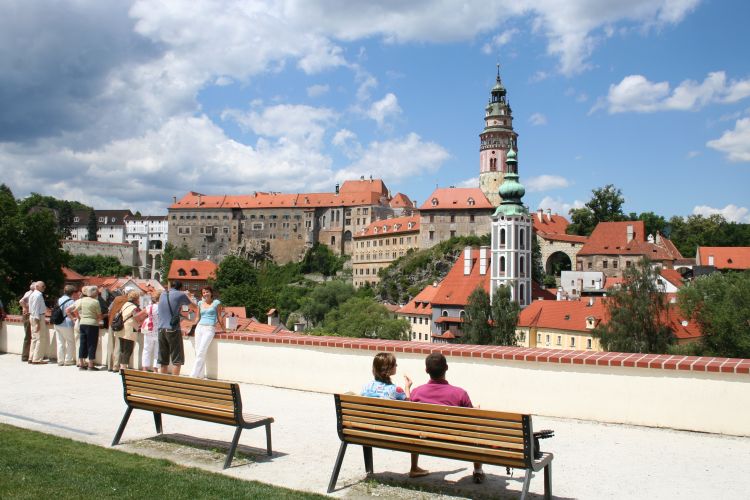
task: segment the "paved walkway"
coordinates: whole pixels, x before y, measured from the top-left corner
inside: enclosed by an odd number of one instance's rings
[[[534,418],[535,429],[554,428],[556,437],[542,442],[544,450],[554,452],[553,489],[555,498],[604,499],[608,498],[693,499],[746,497],[750,487],[750,439],[678,431],[549,418]],[[0,356],[0,422],[108,447],[125,409],[120,378],[109,372],[82,372],[73,367],[59,367],[55,364],[37,366],[21,363],[18,355],[4,354]],[[244,479],[251,479],[295,489],[324,493],[338,448],[332,395],[241,384],[245,411],[272,416],[277,420],[272,427],[274,454],[269,460],[262,451],[265,442],[262,428],[243,432],[240,449],[253,458],[237,461],[225,474]],[[348,450],[334,495],[339,497],[434,498],[440,495],[415,491],[441,492],[442,496],[516,498],[521,486],[521,474],[506,478],[504,468],[486,467],[488,481],[482,485],[472,485],[468,464],[422,456],[421,466],[434,472],[429,477],[411,480],[405,476],[409,461],[408,454],[374,450],[375,482],[366,481],[361,453],[356,445]],[[164,415],[164,432],[174,436],[178,444],[155,441],[152,415],[135,410],[118,449],[159,457],[219,472],[225,455],[180,444],[188,436],[197,437],[211,448],[215,440],[226,446],[233,433],[229,427]],[[541,498],[544,480],[540,474],[531,481],[532,498]]]

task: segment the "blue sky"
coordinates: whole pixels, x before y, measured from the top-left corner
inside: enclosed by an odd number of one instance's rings
[[[519,136],[519,168],[529,208],[551,208],[560,214],[588,200],[592,189],[611,183],[623,190],[626,212],[654,211],[665,216],[722,213],[729,219],[750,223],[750,60],[744,52],[750,41],[745,24],[750,17],[750,3],[739,1],[697,0],[572,0],[367,2],[363,1],[93,1],[30,2],[10,0],[0,5],[0,176],[20,198],[34,191],[93,204],[96,208],[129,208],[147,213],[164,213],[172,198],[193,189],[208,194],[224,193],[330,191],[337,182],[370,174],[422,204],[436,186],[477,186],[478,149],[484,109],[499,61]]]

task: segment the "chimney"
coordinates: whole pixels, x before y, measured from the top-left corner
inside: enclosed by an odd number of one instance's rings
[[[177,201],[177,197],[175,196],[173,196],[173,202],[175,205]]]
[[[589,298],[588,306],[591,307],[594,305],[594,298],[592,297]]]
[[[537,212],[537,216],[540,223],[543,222],[543,212],[544,212],[542,208],[539,208]]]
[[[438,286],[438,281],[433,281],[432,287],[433,286],[435,288],[439,287]]]
[[[627,240],[626,238],[627,243],[630,243],[634,238],[634,230],[633,225],[628,225],[627,228]]]
[[[483,276],[487,273],[488,256],[488,251],[489,247],[485,246],[481,246],[479,256],[479,274]]]
[[[464,275],[466,276],[470,275],[471,271],[471,248],[472,247],[468,246],[464,248]]]
[[[340,187],[338,183],[336,183],[335,188],[335,194],[339,194]]]
[[[661,235],[659,231],[657,231],[656,234],[655,239],[655,243],[657,244],[661,244]]]
[[[197,195],[198,201],[198,207],[200,207],[201,203],[201,194],[199,194]]]
[[[551,222],[552,220],[551,210],[549,207],[546,212],[547,218],[547,220]]]

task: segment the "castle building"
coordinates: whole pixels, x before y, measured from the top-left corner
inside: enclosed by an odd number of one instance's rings
[[[94,210],[97,220],[97,241],[108,243],[126,243],[126,233],[125,218],[134,216],[130,210]],[[73,227],[71,233],[71,240],[82,241],[88,240],[89,211],[85,210],[74,211]]]
[[[480,188],[494,207],[498,206],[502,200],[499,192],[504,176],[508,171],[507,156],[512,147],[517,147],[518,134],[513,130],[512,117],[512,111],[506,95],[506,90],[502,83],[498,66],[496,84],[491,90],[489,101],[485,109],[485,126],[480,136],[480,173],[479,178]]]
[[[403,256],[411,249],[419,249],[419,216],[408,216],[376,221],[372,223],[354,235],[354,246],[352,256],[352,265],[353,283],[356,288],[366,284],[375,285],[380,281],[378,271],[387,267],[398,258]]]
[[[492,297],[499,286],[505,286],[510,289],[511,299],[517,302],[523,309],[531,303],[532,289],[531,277],[532,253],[532,218],[521,200],[526,190],[518,181],[516,153],[511,146],[506,157],[507,171],[499,191],[502,202],[497,208],[492,218],[491,248],[492,256],[490,296]]]

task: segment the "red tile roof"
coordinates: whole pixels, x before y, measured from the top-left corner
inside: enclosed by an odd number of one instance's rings
[[[682,257],[671,241],[658,235],[659,243],[651,243],[646,240],[644,221],[626,221],[624,222],[602,222],[598,224],[587,241],[577,255],[635,255],[644,256],[652,260],[660,261],[677,259]],[[627,226],[633,226],[633,239],[627,242]]]
[[[401,217],[376,221],[359,231],[353,236],[356,238],[361,238],[377,236],[381,236],[387,234],[400,234],[412,232],[419,232],[419,215],[413,215],[411,216]]]
[[[585,243],[588,241],[588,237],[579,235],[574,235],[551,233],[536,233],[541,237],[546,240],[553,241],[558,241],[574,243]]]
[[[420,208],[420,211],[458,209],[491,209],[495,208],[489,201],[480,188],[438,188],[430,195]],[[474,205],[470,204],[473,199]]]
[[[65,281],[82,281],[86,280],[86,277],[78,273],[72,269],[63,266],[62,269],[64,276]]]
[[[247,318],[245,306],[224,306],[223,308],[226,314],[230,316],[233,315],[239,318]]]
[[[484,275],[479,275],[479,249],[471,249],[471,271],[469,275],[464,275],[464,251],[461,252],[453,267],[448,273],[440,284],[432,299],[432,304],[447,305],[458,305],[462,306],[468,304],[468,298],[475,289],[480,285],[488,294],[490,289],[491,253],[487,248],[487,268]]]
[[[532,300],[556,300],[556,296],[557,288],[542,288],[539,284],[532,280]]]
[[[570,222],[564,217],[557,214],[544,214],[537,210],[537,214],[533,214],[533,229],[539,234],[566,234],[566,230]]]
[[[173,260],[171,264],[168,276],[168,280],[207,280],[215,276],[215,273],[218,266],[214,263],[210,261],[188,260]],[[181,270],[185,274],[180,274]]]
[[[670,283],[678,288],[682,288],[684,286],[684,282],[681,274],[677,271],[673,269],[666,269],[662,268],[660,271],[660,275],[666,280]]]
[[[697,253],[699,264],[703,266],[709,266],[709,256],[713,256],[713,265],[718,269],[750,269],[750,247],[706,247],[700,246]]]
[[[432,315],[432,309],[431,302],[438,290],[438,286],[428,285],[408,303],[396,312],[399,314],[405,314]]]
[[[390,200],[390,208],[411,208],[414,206],[412,200],[406,195],[402,193],[398,193]]]

